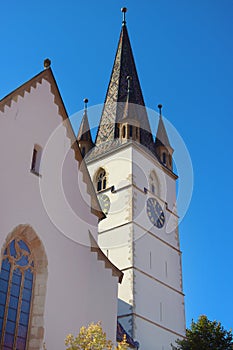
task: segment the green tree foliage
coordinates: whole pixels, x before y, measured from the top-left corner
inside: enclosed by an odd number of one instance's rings
[[[68,350],[123,350],[127,350],[128,348],[126,341],[126,337],[124,337],[123,341],[119,343],[117,347],[113,346],[113,343],[109,340],[107,340],[106,335],[102,329],[101,323],[100,322],[96,324],[92,323],[87,327],[81,327],[79,334],[75,337],[71,334],[68,335],[65,340],[65,344]]]
[[[232,332],[224,329],[220,322],[215,321],[211,321],[204,315],[199,317],[197,322],[192,321],[191,328],[186,330],[186,338],[182,340],[177,340],[176,343],[178,344],[177,349],[184,350],[233,350]]]

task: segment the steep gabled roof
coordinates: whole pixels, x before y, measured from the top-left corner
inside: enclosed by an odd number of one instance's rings
[[[147,146],[151,143],[153,139],[147,114],[143,97],[131,46],[126,25],[124,21],[123,24],[118,45],[114,63],[108,88],[100,122],[96,138],[96,145],[100,145],[102,143],[114,140],[116,133],[115,129],[116,127],[116,123],[121,122],[123,117],[124,105],[127,100],[127,89],[128,91],[127,77],[130,76],[131,80],[131,92],[128,102],[132,104],[138,105],[136,118],[140,121],[141,133],[141,143]]]
[[[91,212],[97,216],[100,220],[106,217],[102,211],[93,186],[85,161],[84,161],[75,135],[71,124],[65,107],[57,85],[56,81],[52,72],[51,68],[47,68],[19,87],[4,98],[0,100],[0,111],[3,111],[6,106],[10,107],[12,102],[17,100],[19,96],[24,97],[25,92],[30,92],[31,88],[36,86],[39,82],[41,84],[43,79],[49,81],[51,88],[51,92],[54,96],[54,102],[58,107],[58,114],[62,117],[64,124],[66,128],[67,135],[71,142],[71,147],[74,151],[75,157],[79,165],[79,170],[82,172],[84,181],[87,185],[87,191],[91,198]]]

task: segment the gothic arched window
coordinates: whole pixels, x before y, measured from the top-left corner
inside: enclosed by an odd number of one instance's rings
[[[6,350],[14,350],[18,349],[22,350],[26,349],[29,321],[31,308],[34,279],[34,261],[33,256],[28,246],[23,239],[16,238],[8,243],[3,255],[0,277],[0,333],[1,337],[0,342],[0,348]]]
[[[159,182],[156,174],[153,170],[150,174],[149,179],[149,187],[151,192],[156,195],[159,195]]]
[[[97,190],[98,192],[102,190],[106,189],[107,180],[106,177],[106,173],[104,169],[100,169],[97,175]]]

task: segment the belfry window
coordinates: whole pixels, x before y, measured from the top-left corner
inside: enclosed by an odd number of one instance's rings
[[[31,308],[34,279],[34,263],[32,254],[27,244],[21,239],[16,238],[9,243],[6,248],[3,256],[0,277],[0,344],[0,348],[6,350],[25,350],[27,342],[29,321],[30,321],[30,312]]]
[[[133,127],[131,124],[129,127],[129,136],[132,137],[133,135]]]
[[[166,157],[166,153],[164,151],[162,154],[162,161],[165,166],[167,161]]]
[[[116,138],[119,138],[119,128],[117,124],[116,127]]]
[[[84,158],[86,152],[85,147],[82,147],[81,149],[81,153]]]
[[[40,167],[40,163],[42,154],[42,149],[39,145],[35,145],[33,151],[31,165],[31,171],[34,173],[39,174]]]
[[[125,124],[122,129],[122,137],[125,138],[126,136],[126,129]]]
[[[100,169],[99,173],[98,171],[97,180],[97,190],[98,192],[102,190],[106,189],[106,185],[107,181],[106,177],[106,173],[104,169]]]
[[[159,195],[159,184],[157,176],[155,172],[153,170],[150,174],[149,179],[149,188],[152,193],[156,195]]]

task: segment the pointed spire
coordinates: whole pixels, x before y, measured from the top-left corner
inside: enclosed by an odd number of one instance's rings
[[[78,133],[77,138],[82,155],[85,156],[89,150],[93,147],[93,143],[91,134],[90,129],[89,120],[88,122],[87,107],[88,99],[86,98],[83,100],[84,104],[84,111],[83,116]]]
[[[117,124],[122,120],[125,102],[129,102],[133,104],[139,105],[137,109],[137,118],[140,123],[140,142],[146,146],[149,147],[153,142],[150,126],[146,110],[145,105],[139,80],[127,29],[125,17],[126,8],[122,8],[123,15],[123,19],[121,32],[114,63],[110,80],[107,92],[100,122],[96,138],[96,145],[109,141],[113,141],[118,133],[116,132]],[[127,76],[131,76],[130,89],[130,95],[128,92]]]
[[[172,170],[172,155],[174,151],[170,144],[169,140],[163,120],[162,115],[162,105],[160,104],[158,105],[159,111],[159,121],[155,142],[155,148],[156,154],[161,163],[171,170]]]
[[[159,122],[156,136],[156,140],[155,143],[157,144],[159,143],[166,147],[171,148],[172,148],[170,144],[168,136],[166,130],[163,120],[162,115],[162,105],[160,104],[158,105],[159,111]]]

